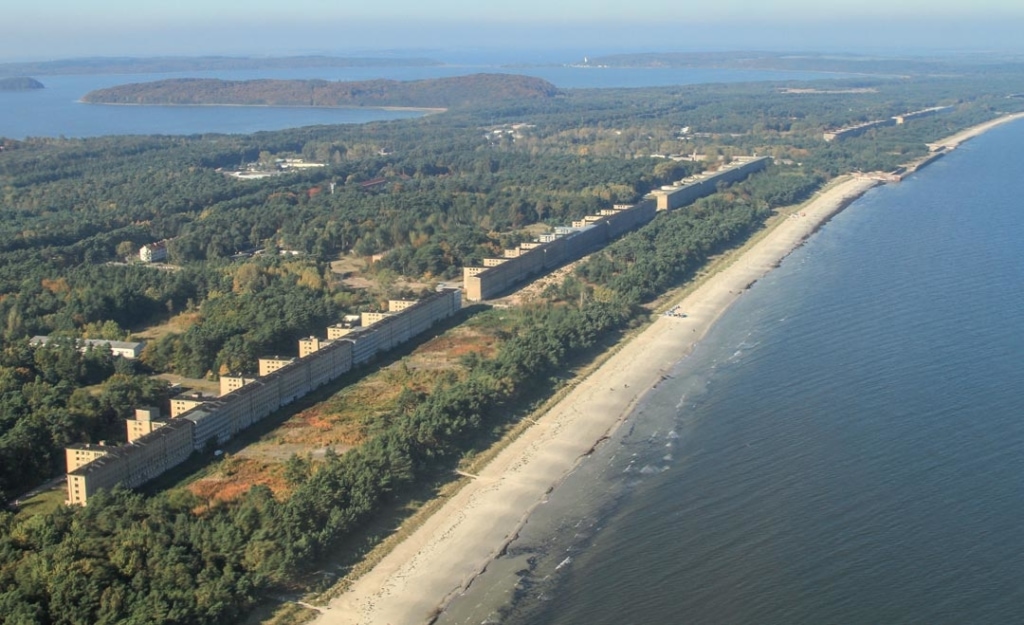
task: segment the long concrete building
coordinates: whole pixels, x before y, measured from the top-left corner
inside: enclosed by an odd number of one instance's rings
[[[823,139],[828,142],[858,136],[871,129],[876,128],[895,125],[895,118],[875,120],[828,131],[823,134]]]
[[[689,178],[654,192],[636,205],[618,205],[611,209],[603,210],[601,215],[586,216],[569,227],[558,227],[551,236],[542,236],[538,242],[526,243],[505,253],[502,259],[484,259],[484,267],[465,267],[463,271],[464,290],[468,301],[482,301],[506,292],[517,284],[548,272],[565,263],[573,261],[602,247],[624,233],[650,222],[658,211],[678,208],[716,191],[719,184],[735,182],[765,168],[770,160],[769,156],[741,158],[717,171]]]
[[[828,142],[857,136],[871,129],[896,125],[902,125],[909,121],[926,117],[953,110],[953,106],[935,106],[890,117],[891,118],[875,120],[828,131],[823,134],[823,139]]]
[[[67,475],[67,503],[85,505],[89,497],[101,489],[110,489],[119,484],[132,488],[139,486],[185,460],[193,453],[193,441],[191,424],[180,420],[170,420],[164,425],[128,444],[116,447],[107,447],[103,454],[88,463],[70,470]]]
[[[304,357],[290,359],[268,374],[253,378],[235,377],[227,394],[199,403],[174,418],[162,419],[150,408],[137,410],[135,428],[129,423],[129,432],[135,432],[133,441],[121,446],[77,446],[67,449],[68,471],[68,504],[86,505],[90,496],[100,489],[109,489],[119,484],[136,487],[185,461],[193,452],[220,445],[277,410],[362,364],[427,330],[439,321],[454,315],[461,309],[461,292],[457,289],[445,289],[416,302],[402,301],[395,304],[395,312],[370,326],[357,328],[341,339],[319,341]]]
[[[936,106],[895,116],[893,118],[896,124],[900,125],[904,124],[908,121],[932,116],[941,113],[951,111],[955,107],[949,106]]]
[[[714,172],[700,174],[684,179],[673,185],[667,186],[653,192],[657,202],[657,211],[676,209],[691,203],[702,197],[715,193],[718,189],[718,184],[739,182],[752,174],[766,168],[770,161],[770,157],[739,157],[729,164]]]
[[[654,201],[650,199],[621,212],[616,217],[575,229],[562,237],[526,250],[520,249],[518,255],[494,266],[482,268],[464,268],[464,285],[467,301],[479,301],[493,297],[530,278],[544,274],[565,263],[576,259],[603,246],[611,239],[652,219],[656,210]]]

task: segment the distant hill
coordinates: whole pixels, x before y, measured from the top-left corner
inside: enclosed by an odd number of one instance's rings
[[[320,67],[418,67],[443,65],[440,61],[423,58],[395,58],[307,56],[256,58],[243,57],[204,56],[200,57],[160,57],[146,58],[124,57],[100,57],[49,61],[0,64],[0,75],[91,74],[158,73],[221,70],[260,70]]]
[[[42,83],[32,78],[26,77],[16,77],[0,79],[0,91],[16,91],[42,89],[46,87]]]
[[[264,80],[230,81],[215,79],[175,79],[123,85],[91,92],[82,97],[83,102],[105,104],[190,105],[242,105],[336,107],[358,106],[379,107],[455,108],[500,101],[546,98],[555,96],[558,88],[544,80],[527,76],[503,74],[476,74],[466,76],[412,81],[378,80],[351,82],[334,82],[322,80]]]

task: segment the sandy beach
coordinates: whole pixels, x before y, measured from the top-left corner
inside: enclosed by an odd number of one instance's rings
[[[591,449],[629,414],[636,401],[706,333],[712,324],[748,286],[767,273],[826,220],[878,182],[864,179],[851,179],[832,186],[779,225],[731,265],[714,276],[679,303],[686,318],[662,316],[573,389],[568,396],[507,447],[483,471],[374,568],[334,601],[316,622],[322,625],[425,623],[448,598],[464,589],[502,550],[537,505]]]
[[[429,622],[451,598],[464,590],[505,548],[538,505],[590,451],[628,416],[639,398],[661,380],[661,376],[691,350],[711,326],[748,287],[769,272],[827,220],[880,181],[866,178],[848,178],[834,183],[782,221],[728,265],[677,303],[686,317],[662,316],[580,382],[568,395],[502,451],[472,482],[463,488],[370,571],[329,604],[315,622],[321,625],[409,625]],[[967,130],[936,144],[952,147],[999,124],[1024,115],[1004,117]]]
[[[1003,116],[967,129],[944,139],[927,145],[934,150],[942,148],[955,148],[964,142],[972,138],[980,135],[997,126],[1019,119],[1024,118],[1024,113],[1017,113]]]

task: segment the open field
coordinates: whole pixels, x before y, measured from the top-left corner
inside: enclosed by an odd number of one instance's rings
[[[308,457],[314,462],[321,461],[328,448],[340,454],[360,444],[373,433],[375,425],[392,413],[406,408],[403,403],[433,391],[446,375],[456,379],[464,369],[459,359],[473,352],[487,358],[495,352],[497,340],[495,335],[470,322],[451,329],[419,346],[406,356],[374,371],[339,390],[328,398],[301,409],[281,424],[254,441],[234,446],[229,443],[225,459],[212,471],[189,484],[188,489],[208,501],[230,501],[258,484],[267,485],[277,496],[285,496],[289,489],[284,473],[284,465],[294,455]]]

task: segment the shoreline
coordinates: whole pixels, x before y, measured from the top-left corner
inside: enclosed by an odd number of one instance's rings
[[[1020,119],[1024,118],[1024,112],[1003,115],[994,119],[963,130],[950,136],[935,142],[927,144],[932,150],[937,150],[943,148],[950,149],[954,149],[970,139],[980,135],[995,127]]]
[[[319,109],[334,110],[372,110],[421,112],[427,114],[445,113],[448,109],[436,107],[381,106],[372,106],[356,105],[344,106],[340,105],[332,106],[273,104],[243,104],[221,103],[171,103],[91,102],[80,99],[75,103],[93,106],[157,107],[170,107],[179,108],[202,107],[245,108]]]
[[[744,291],[780,264],[782,260],[845,207],[882,182],[876,179],[848,176],[837,179],[774,226],[674,304],[686,317],[661,316],[624,344],[490,461],[480,472],[371,569],[330,602],[314,622],[323,625],[358,625],[432,622],[456,595],[464,591],[501,554],[536,508],[571,473],[578,463],[628,418],[637,402],[660,381],[662,375],[687,355]],[[934,144],[951,148],[998,125],[1024,117],[1024,113],[1001,117],[965,130]]]

